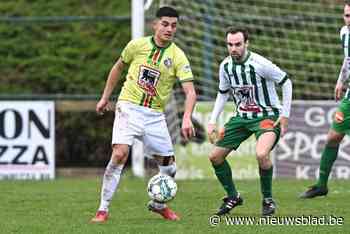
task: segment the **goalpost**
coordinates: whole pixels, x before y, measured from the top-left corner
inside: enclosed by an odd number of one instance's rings
[[[218,71],[220,62],[228,55],[225,43],[225,31],[228,26],[242,26],[247,28],[250,34],[250,49],[270,59],[289,74],[293,82],[293,100],[333,100],[333,90],[343,58],[341,44],[338,32],[343,24],[342,15],[344,1],[337,0],[325,0],[321,1],[307,0],[300,1],[282,0],[196,0],[192,1],[180,0],[154,0],[150,8],[144,12],[148,19],[153,17],[156,10],[161,6],[173,6],[178,10],[181,16],[175,41],[185,52],[190,61],[195,78],[195,84],[198,95],[199,103],[206,101],[213,103],[217,94],[218,84]],[[173,116],[169,128],[173,138],[178,144],[180,139],[178,129],[182,120],[178,118],[181,106],[178,102],[181,97],[181,88],[177,83],[173,99],[166,112],[166,116]],[[206,127],[207,114],[199,114],[199,121]],[[206,149],[206,145],[195,149]],[[175,105],[178,112],[173,112]],[[252,155],[255,149],[250,148]],[[187,153],[180,148],[181,153]]]
[[[132,24],[132,39],[135,39],[144,36],[145,18],[144,13],[152,4],[153,0],[147,0],[146,2],[143,0],[132,0],[132,5],[131,3],[132,10],[132,14],[131,18]],[[135,139],[131,149],[132,159],[132,169],[133,173],[135,176],[144,177],[145,173],[144,160],[144,155],[143,144],[140,140]]]

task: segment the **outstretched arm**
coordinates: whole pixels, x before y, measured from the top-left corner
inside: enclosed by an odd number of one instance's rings
[[[121,58],[119,58],[110,71],[105,86],[102,97],[99,101],[96,106],[96,112],[100,114],[104,114],[102,113],[110,108],[108,106],[109,100],[109,99],[119,79],[123,69],[125,65],[124,64]]]
[[[182,127],[181,131],[183,136],[186,141],[188,141],[190,137],[194,136],[195,134],[191,119],[193,111],[196,101],[196,94],[194,86],[192,81],[188,81],[186,82],[182,82],[182,87],[185,94],[185,108],[183,117],[182,122]]]

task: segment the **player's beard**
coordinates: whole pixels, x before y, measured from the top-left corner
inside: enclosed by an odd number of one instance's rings
[[[247,54],[247,50],[244,50],[241,54],[237,53],[232,53],[231,56],[236,62],[242,62],[245,58]]]
[[[231,54],[232,58],[236,61],[238,62],[242,60],[244,55],[240,55],[235,53],[236,54]]]

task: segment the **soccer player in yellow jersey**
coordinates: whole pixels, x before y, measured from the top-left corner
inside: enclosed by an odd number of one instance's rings
[[[154,32],[153,36],[145,37],[130,41],[124,49],[120,57],[110,71],[102,96],[96,107],[97,113],[102,113],[107,109],[110,96],[126,64],[129,65],[128,73],[117,102],[112,139],[112,153],[111,158],[105,170],[101,192],[100,206],[95,216],[91,221],[100,223],[108,220],[108,208],[114,193],[117,189],[120,179],[122,170],[127,160],[130,147],[136,137],[143,141],[147,154],[152,155],[158,164],[160,172],[175,177],[176,167],[173,148],[163,112],[165,105],[172,91],[175,80],[180,79],[186,99],[181,131],[184,138],[188,139],[194,135],[191,117],[196,100],[196,95],[193,83],[193,77],[189,62],[184,53],[172,40],[176,31],[179,16],[177,11],[170,7],[161,7],[157,12],[153,27]],[[161,215],[167,220],[178,220],[179,216],[165,204],[151,201],[148,204],[148,209]]]

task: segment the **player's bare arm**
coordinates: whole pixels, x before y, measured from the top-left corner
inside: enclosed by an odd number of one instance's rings
[[[337,83],[335,87],[334,94],[335,100],[338,101],[342,98],[343,92],[346,86],[345,85],[349,77],[350,62],[350,58],[348,57],[344,57],[343,63],[341,68],[340,73],[338,78]]]
[[[104,111],[109,110],[109,99],[117,83],[125,65],[122,60],[123,59],[119,58],[110,71],[101,99],[99,101],[96,106],[96,112],[102,115]]]
[[[194,129],[193,127],[191,118],[196,101],[196,93],[194,87],[193,82],[183,82],[182,85],[183,90],[185,94],[186,99],[185,100],[185,107],[184,114],[182,122],[182,129],[181,129],[183,136],[184,137],[186,141],[190,138],[195,135]]]

